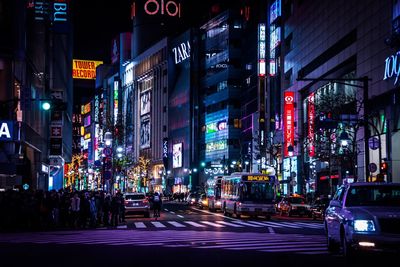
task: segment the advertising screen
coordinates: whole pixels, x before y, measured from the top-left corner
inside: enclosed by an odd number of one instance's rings
[[[182,167],[182,151],[183,143],[178,143],[173,145],[173,168],[178,168]]]
[[[141,92],[140,99],[140,115],[144,115],[149,113],[150,112],[151,100],[151,91],[149,90],[142,93]]]
[[[143,116],[142,118],[141,116],[140,133],[140,146],[142,149],[145,148],[149,148],[150,146],[150,116]]]

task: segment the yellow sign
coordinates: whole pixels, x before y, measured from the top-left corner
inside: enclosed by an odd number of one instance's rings
[[[104,61],[83,60],[73,59],[73,78],[78,79],[96,79],[96,67],[104,63],[102,62]]]
[[[250,181],[269,181],[269,177],[268,176],[264,176],[256,175],[258,176],[253,175],[249,175],[248,177],[247,175],[247,180]]]

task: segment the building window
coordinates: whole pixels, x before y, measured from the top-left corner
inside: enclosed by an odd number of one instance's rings
[[[292,69],[290,69],[290,70],[286,72],[284,76],[285,76],[285,82],[287,87],[289,87],[293,85],[293,80]]]
[[[163,111],[164,113],[167,112],[167,107],[165,106],[163,106]]]
[[[293,48],[293,44],[292,40],[293,36],[293,33],[290,33],[285,39],[284,43],[285,47],[285,54],[288,54]]]
[[[165,125],[163,125],[163,132],[166,132],[167,130],[167,126]]]
[[[241,128],[241,120],[239,119],[234,119],[234,127],[237,128]]]
[[[217,86],[217,90],[218,92],[221,91],[225,90],[227,87],[227,81],[221,81],[223,82],[219,82]]]

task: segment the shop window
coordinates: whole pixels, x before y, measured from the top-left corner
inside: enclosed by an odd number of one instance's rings
[[[241,128],[241,120],[239,119],[234,119],[234,127],[237,128]]]

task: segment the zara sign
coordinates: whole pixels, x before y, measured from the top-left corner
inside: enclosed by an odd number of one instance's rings
[[[400,55],[400,51],[397,52],[397,53],[386,58],[385,63],[385,69],[384,76],[383,80],[386,80],[390,78],[395,77],[394,85],[395,84],[398,82],[400,73],[400,61],[399,59]]]
[[[13,140],[13,121],[0,121],[0,141],[8,141]]]

